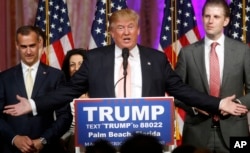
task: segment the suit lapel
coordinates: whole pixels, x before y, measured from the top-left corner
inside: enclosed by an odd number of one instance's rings
[[[21,64],[20,64],[18,65],[17,65],[15,70],[14,73],[15,78],[17,86],[17,87],[20,91],[22,97],[23,96],[27,97],[27,95],[24,81],[22,69]]]
[[[236,60],[233,58],[237,57],[234,55],[233,56],[234,52],[232,48],[234,48],[233,44],[228,41],[230,40],[226,37],[225,36],[224,49],[224,66],[223,70],[222,85],[221,85],[222,87],[225,83],[227,79],[229,73],[232,73],[229,68],[232,64],[231,63],[232,60]]]
[[[193,55],[196,66],[198,69],[201,76],[202,77],[200,77],[204,85],[207,92],[208,93],[209,93],[209,89],[208,80],[206,75],[205,58],[204,39],[203,40],[199,42],[195,45],[196,49],[195,47],[192,52],[193,52]]]
[[[103,76],[103,81],[105,81],[106,85],[106,90],[111,97],[115,97],[114,82],[114,67],[115,63],[114,65],[115,53],[115,45],[112,45],[106,49],[108,50],[104,52],[104,56],[102,62],[103,60],[102,66],[103,64],[103,70],[105,70],[105,76]]]
[[[139,49],[141,64],[142,80],[142,97],[147,97],[145,96],[149,95],[149,91],[151,88],[150,89],[151,82],[151,78],[150,80],[152,73],[151,75],[152,70],[150,58],[146,55],[146,52],[142,51],[141,47],[138,44]]]
[[[35,97],[37,94],[39,90],[39,89],[44,82],[45,79],[47,78],[48,74],[47,70],[44,65],[40,64],[39,65],[37,72],[36,77],[34,84],[33,90],[32,92],[32,96],[30,97]]]

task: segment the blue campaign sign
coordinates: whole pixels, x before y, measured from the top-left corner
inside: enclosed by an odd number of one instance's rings
[[[92,144],[92,142],[100,138],[105,139],[109,141],[115,146],[120,146],[123,141],[134,133],[140,133],[152,135],[158,137],[161,143],[167,145],[172,145],[174,138],[174,110],[173,97],[153,97],[149,98],[139,98],[131,99],[127,98],[123,99],[112,98],[108,98],[100,99],[102,98],[88,99],[75,99],[75,112],[76,126],[75,130],[76,136],[75,141],[76,146],[88,146]]]

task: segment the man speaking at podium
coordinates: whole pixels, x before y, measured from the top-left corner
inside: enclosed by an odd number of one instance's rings
[[[86,59],[79,70],[72,77],[71,81],[45,96],[38,98],[28,100],[25,98],[17,96],[17,102],[13,105],[6,106],[4,112],[5,113],[15,116],[31,112],[35,115],[41,113],[46,113],[46,111],[59,107],[66,103],[70,103],[74,97],[78,97],[84,93],[88,92],[90,98],[96,98],[127,97],[159,97],[165,96],[166,91],[170,95],[184,102],[189,105],[197,107],[201,109],[216,113],[239,115],[244,114],[248,111],[245,106],[233,102],[235,95],[223,99],[212,97],[197,91],[182,82],[182,80],[172,69],[164,53],[151,48],[147,48],[137,44],[138,36],[140,32],[139,23],[139,17],[137,13],[130,9],[124,9],[113,13],[110,18],[109,23],[109,31],[115,44],[110,45],[98,48],[88,51]],[[120,72],[120,69],[125,70],[127,72]]]

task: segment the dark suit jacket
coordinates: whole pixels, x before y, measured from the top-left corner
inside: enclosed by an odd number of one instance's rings
[[[2,135],[0,143],[4,143],[4,153],[13,153],[20,152],[10,143],[15,135],[27,135],[32,139],[36,139],[40,137],[43,137],[47,139],[48,143],[44,148],[44,152],[52,152],[59,149],[59,142],[60,138],[69,128],[72,120],[72,116],[70,108],[68,104],[56,110],[55,109],[56,117],[56,121],[54,121],[53,110],[47,111],[46,113],[35,116],[28,114],[17,117],[13,117],[8,115],[2,114],[3,107],[6,105],[14,104],[18,102],[16,98],[17,94],[24,97],[27,97],[21,65],[21,64],[16,66],[5,71],[0,74],[0,108],[1,112],[0,117],[0,130]],[[32,94],[32,98],[40,96],[57,88],[61,83],[65,81],[63,73],[61,71],[51,67],[49,67],[41,63],[38,68]],[[47,103],[47,101],[42,101],[43,103]]]
[[[39,98],[35,98],[38,113],[43,113],[53,108],[61,105],[66,103],[70,103],[74,97],[78,97],[84,93],[88,91],[89,96],[92,98],[100,98],[115,97],[114,82],[114,57],[115,45],[111,45],[103,47],[94,49],[87,52],[87,56],[79,70],[72,76],[70,83],[67,84],[45,96]],[[217,112],[219,104],[220,99],[210,97],[203,93],[199,93],[183,83],[181,79],[172,69],[164,53],[156,50],[138,45],[141,62],[142,76],[142,97],[165,96],[165,92],[167,92],[171,95],[186,102],[191,105],[197,106],[210,111]],[[43,103],[44,99],[48,103]]]
[[[222,98],[236,94],[236,97],[245,105],[250,109],[250,94],[248,94],[250,90],[250,51],[247,45],[243,45],[242,43],[229,38],[225,36],[225,44],[224,63],[222,83],[220,90],[220,97]],[[202,40],[182,49],[179,54],[178,60],[176,68],[176,72],[181,76],[185,83],[190,85],[198,90],[207,94],[209,94],[209,87],[207,78],[204,57],[205,59],[204,50],[204,38]],[[176,101],[176,105],[181,107],[188,112],[185,121],[183,133],[183,143],[186,143],[198,146],[199,147],[205,147],[208,140],[210,130],[212,121],[211,122],[211,117],[206,116],[201,114],[195,115],[192,110],[191,107],[187,106],[179,101]],[[229,147],[229,136],[248,136],[248,125],[246,116],[241,117],[231,116],[227,116],[225,117],[221,116],[220,124],[221,128],[222,135],[227,146]],[[243,93],[246,92],[246,95]]]

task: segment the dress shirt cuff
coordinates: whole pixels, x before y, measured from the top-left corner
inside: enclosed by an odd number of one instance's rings
[[[29,99],[29,102],[31,106],[33,116],[36,116],[37,115],[37,111],[35,103],[33,99]]]
[[[192,107],[192,108],[194,115],[198,115],[198,112],[195,107]]]
[[[14,139],[15,139],[17,135],[13,137],[11,144],[14,145]]]
[[[233,100],[235,103],[242,104],[240,100],[238,99]]]

